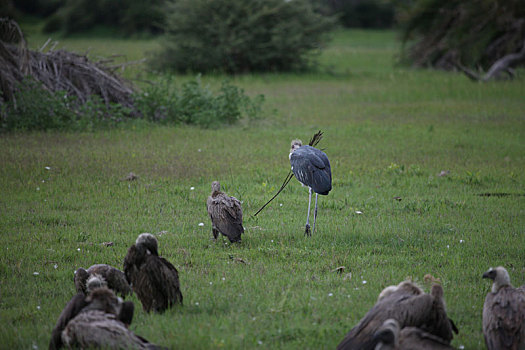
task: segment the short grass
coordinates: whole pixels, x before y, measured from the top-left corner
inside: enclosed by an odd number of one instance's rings
[[[490,283],[480,277],[489,266],[506,265],[516,286],[525,283],[525,98],[525,80],[475,85],[460,74],[408,69],[394,66],[398,45],[392,32],[345,31],[336,33],[333,43],[320,58],[323,66],[318,73],[249,75],[233,78],[249,94],[266,94],[268,110],[278,111],[259,122],[215,130],[186,127],[130,126],[124,129],[84,133],[31,133],[3,135],[0,139],[0,229],[3,241],[0,259],[0,340],[3,348],[45,348],[59,313],[74,293],[73,270],[100,262],[122,267],[124,255],[139,233],[150,232],[159,235],[160,252],[179,269],[185,305],[160,315],[143,313],[136,295],[130,298],[138,305],[132,329],[152,342],[172,348],[191,349],[307,349],[332,349],[372,306],[382,288],[408,278],[422,283],[427,272],[442,280],[449,313],[461,330],[452,345],[469,349],[482,349],[481,310]],[[303,237],[308,191],[293,180],[285,191],[255,218],[251,215],[274,193],[289,170],[288,153],[290,140],[299,137],[305,141],[320,128],[326,133],[322,144],[332,164],[333,190],[328,196],[321,196],[317,230],[311,239]],[[243,201],[245,233],[242,244],[229,245],[223,238],[213,242],[205,205],[212,180],[220,180],[225,191]],[[122,43],[123,53],[139,55],[152,43],[137,40]],[[113,40],[91,40],[102,54],[112,52]],[[131,171],[140,177],[135,182],[121,181]],[[205,76],[204,80],[214,85],[225,77]],[[75,38],[63,45],[84,45]],[[346,267],[342,275],[332,271],[339,266]],[[508,194],[499,196],[479,196],[485,193]],[[109,248],[101,243],[110,241],[115,244]],[[451,172],[446,176],[437,176],[443,170]]]

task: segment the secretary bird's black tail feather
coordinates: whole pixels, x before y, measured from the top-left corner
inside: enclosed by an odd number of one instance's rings
[[[276,194],[267,202],[252,216],[257,216],[257,214],[263,210],[274,198],[276,198],[279,193],[283,190],[293,177],[294,175],[291,170],[290,171],[287,175],[282,185]]]

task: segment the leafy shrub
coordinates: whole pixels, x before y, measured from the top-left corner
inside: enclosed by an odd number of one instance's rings
[[[321,49],[328,31],[332,28],[334,20],[323,16],[313,10],[311,3],[307,0],[286,1],[282,0],[168,0],[165,30],[167,35],[162,50],[157,53],[153,62],[155,68],[173,70],[185,72],[189,71],[196,72],[223,71],[231,73],[241,73],[251,71],[285,71],[305,68],[314,62],[312,52]]]
[[[198,125],[202,127],[216,127],[222,124],[233,124],[244,117],[251,119],[258,118],[261,113],[261,107],[265,96],[260,95],[252,99],[244,94],[242,89],[233,85],[227,80],[223,81],[217,95],[207,86],[203,86],[200,77],[198,75],[196,79],[183,83],[179,89],[170,77],[164,77],[154,84],[145,89],[135,97],[135,106],[144,118],[157,122],[177,124],[181,123]]]
[[[205,127],[217,127],[224,124],[233,124],[244,118],[255,119],[260,116],[264,95],[259,95],[252,99],[244,94],[242,89],[233,85],[228,81],[223,81],[216,94],[207,86],[203,86],[199,75],[196,79],[186,82],[178,88],[171,77],[164,77],[134,96],[134,105],[133,110],[116,103],[106,105],[100,96],[94,94],[83,104],[74,96],[67,95],[64,91],[50,92],[42,87],[40,83],[31,78],[24,80],[17,89],[14,100],[2,103],[0,98],[0,131],[25,130],[43,130],[58,129],[78,131],[85,131],[116,126],[127,120],[142,118],[149,121],[167,124],[190,124]]]
[[[49,92],[33,79],[28,78],[21,82],[15,95],[15,101],[0,104],[0,130],[8,131],[15,130],[46,130],[53,129],[86,130],[115,125],[131,115],[129,109],[117,104],[106,105],[99,96],[94,95],[85,103],[80,103],[76,97],[67,95],[64,91]]]

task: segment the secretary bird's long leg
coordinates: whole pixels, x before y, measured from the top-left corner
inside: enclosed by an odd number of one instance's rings
[[[311,200],[312,190],[309,186],[309,198],[308,209],[306,225],[305,230],[305,234],[306,236],[310,236],[311,235],[310,231],[309,218],[310,212]]]
[[[315,201],[314,218],[313,228],[312,233],[313,235],[315,232],[316,220],[318,208],[318,195],[316,192]]]

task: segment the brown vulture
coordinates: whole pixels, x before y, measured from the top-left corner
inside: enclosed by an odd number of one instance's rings
[[[91,276],[88,282],[88,296],[81,292],[77,294],[70,300],[61,313],[52,332],[49,348],[51,350],[58,349],[65,345],[63,341],[63,333],[70,321],[83,312],[90,310],[100,310],[104,313],[112,314],[117,320],[127,326],[131,323],[133,317],[134,307],[133,302],[121,302],[114,294],[111,290],[105,287],[103,281],[97,280],[97,276]],[[102,287],[96,287],[98,282]]]
[[[488,350],[500,350],[504,349],[513,350],[521,350],[525,349],[525,285],[519,288],[512,287],[509,275],[506,269],[501,267],[491,268],[483,274],[482,278],[489,278],[493,280],[492,289],[486,296],[484,304],[482,321],[484,338]]]
[[[89,277],[93,275],[97,275],[103,278],[103,280],[107,283],[107,287],[113,290],[116,294],[120,294],[124,299],[126,295],[130,295],[132,291],[124,273],[116,268],[106,264],[97,264],[90,267],[86,270],[84,268],[80,268],[75,271],[74,281],[77,292],[82,292],[86,295],[86,283]]]
[[[453,349],[446,341],[417,327],[406,327],[401,330],[398,322],[394,319],[387,319],[374,335],[374,339],[378,341],[375,350],[449,350]]]
[[[220,184],[218,181],[214,181],[211,186],[212,190],[211,194],[207,199],[207,210],[212,223],[212,233],[214,238],[217,239],[219,232],[226,236],[232,243],[235,242],[241,241],[241,236],[244,231],[242,215],[242,210],[240,201],[234,197],[229,196],[220,191]]]
[[[374,339],[374,335],[387,319],[395,319],[399,324],[401,328],[408,327],[416,327],[441,338],[448,344],[453,337],[452,331],[458,332],[455,326],[447,316],[443,299],[443,288],[439,285],[433,285],[430,294],[425,293],[414,283],[406,281],[399,284],[395,290],[389,288],[389,292],[376,302],[372,309],[364,316],[356,326],[351,329],[337,347],[338,350],[360,349],[364,350],[368,349],[373,350],[378,343],[378,339]]]
[[[158,255],[158,243],[156,238],[152,235],[148,233],[143,233],[138,236],[135,244],[130,247],[124,260],[124,272],[128,281],[142,303],[143,309],[147,312],[153,311],[161,313],[175,304],[182,304],[183,298],[180,288],[178,273],[177,269],[169,262]]]

